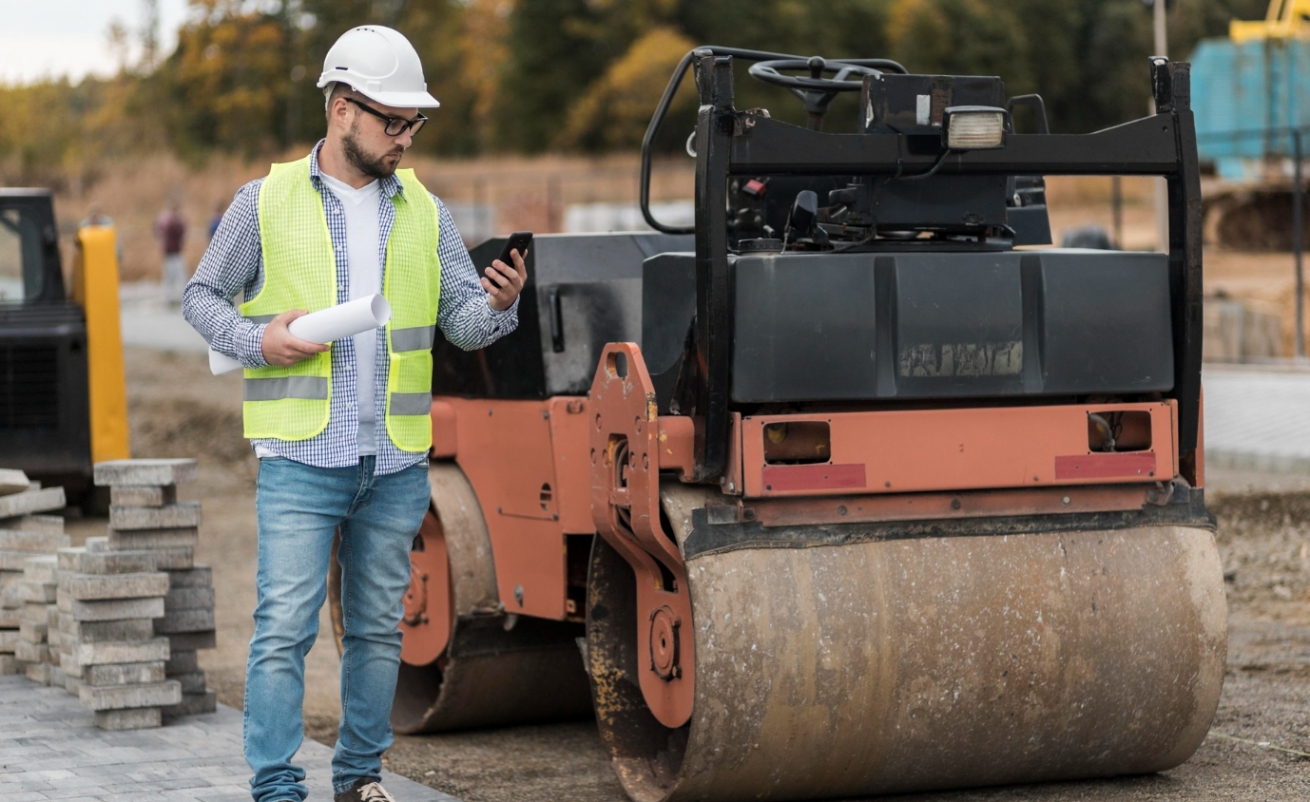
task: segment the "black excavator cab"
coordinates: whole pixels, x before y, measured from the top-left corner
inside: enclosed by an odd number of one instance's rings
[[[21,469],[47,483],[64,484],[72,495],[89,482],[91,463],[86,322],[82,308],[67,297],[61,263],[52,196],[46,189],[0,189],[0,467]]]

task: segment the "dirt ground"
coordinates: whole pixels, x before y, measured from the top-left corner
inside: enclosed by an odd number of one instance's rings
[[[1302,800],[1310,798],[1310,538],[1310,478],[1213,471],[1209,477],[1211,509],[1216,513],[1230,604],[1230,644],[1224,692],[1214,728],[1196,755],[1182,767],[1161,775],[1107,781],[1052,784],[905,797],[920,800]],[[213,566],[217,597],[218,650],[201,653],[201,661],[223,704],[242,706],[243,675],[255,596],[253,582],[256,547],[253,490],[256,464],[239,432],[240,376],[211,377],[203,355],[128,349],[127,364],[133,451],[136,456],[199,456],[201,480],[182,494],[203,502],[204,516],[199,559]],[[386,759],[389,769],[471,802],[618,802],[625,799],[605,760],[592,722],[572,723],[398,739]],[[309,735],[331,745],[339,712],[336,657],[326,613],[322,617],[320,642],[309,656],[305,711]],[[104,532],[104,520],[86,519],[69,523],[77,539]]]

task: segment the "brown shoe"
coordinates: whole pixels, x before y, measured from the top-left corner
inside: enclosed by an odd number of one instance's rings
[[[350,790],[334,795],[334,802],[397,802],[382,786],[379,778],[367,777],[358,780]]]

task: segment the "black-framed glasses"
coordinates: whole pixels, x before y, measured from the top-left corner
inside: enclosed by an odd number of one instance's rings
[[[384,121],[386,135],[394,137],[402,135],[408,130],[412,135],[416,135],[428,120],[426,116],[420,113],[415,118],[411,119],[386,115],[366,104],[352,98],[343,98],[370,114]]]

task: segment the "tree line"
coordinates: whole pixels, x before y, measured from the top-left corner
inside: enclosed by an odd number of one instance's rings
[[[1152,48],[1150,7],[1142,0],[565,0],[189,0],[189,15],[170,54],[156,53],[157,30],[114,31],[120,44],[135,35],[140,41],[135,61],[124,56],[118,75],[72,83],[64,79],[0,88],[0,181],[49,181],[71,173],[93,180],[97,164],[122,155],[167,149],[192,162],[218,151],[261,156],[321,137],[323,96],[315,86],[326,51],[342,32],[362,22],[390,25],[406,33],[423,58],[430,91],[443,102],[414,146],[420,152],[447,156],[554,151],[599,152],[637,148],[651,113],[678,60],[697,44],[717,44],[806,55],[894,58],[916,73],[1000,75],[1010,94],[1041,93],[1054,131],[1084,132],[1145,114],[1149,91],[1146,60]],[[1261,18],[1267,0],[1178,0],[1170,7],[1170,48],[1175,58],[1185,58],[1200,38],[1225,35],[1230,18]],[[783,90],[757,84],[740,69],[737,80],[740,107],[764,106],[783,119],[804,120],[800,104]],[[695,98],[687,80],[675,103],[664,148],[677,148],[693,123]],[[854,100],[834,102],[831,127],[837,131],[854,119]]]

